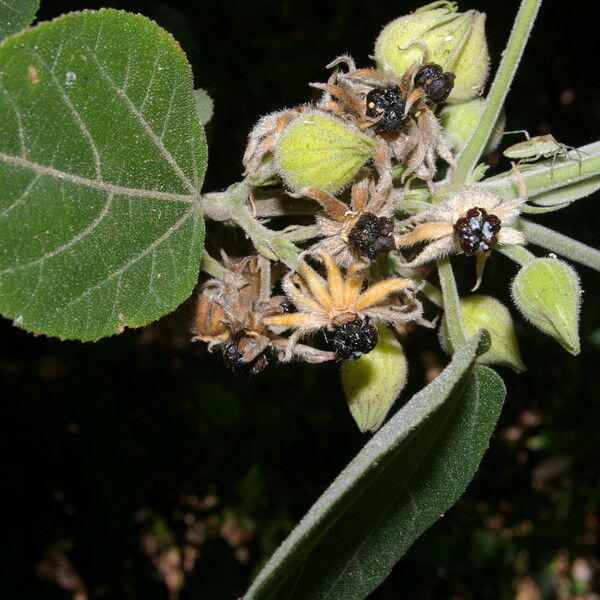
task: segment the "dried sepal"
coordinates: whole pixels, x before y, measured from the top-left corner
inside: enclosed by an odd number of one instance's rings
[[[423,322],[421,305],[414,295],[415,289],[413,281],[400,278],[385,279],[362,288],[366,284],[365,263],[357,263],[345,270],[340,270],[330,255],[322,252],[316,256],[324,265],[326,273],[325,279],[303,259],[299,264],[298,273],[288,274],[283,280],[282,286],[287,295],[297,308],[298,313],[267,317],[264,322],[276,331],[294,330],[290,340],[289,352],[293,352],[293,344],[302,336],[323,329],[334,333],[345,326],[344,334],[361,336],[365,341],[357,344],[353,359],[361,354],[360,348],[366,349],[372,345],[365,327],[370,320],[385,322],[397,328],[410,321]]]
[[[334,358],[333,353],[297,345],[293,354],[286,355],[287,341],[265,326],[265,317],[285,314],[289,309],[285,296],[272,296],[271,264],[262,256],[252,256],[239,259],[232,259],[224,255],[222,261],[228,272],[222,277],[209,279],[202,287],[196,305],[196,310],[192,330],[194,334],[193,340],[199,340],[209,343],[209,349],[221,347],[224,363],[235,372],[254,374],[261,372],[267,365],[271,355],[280,360],[291,360],[294,356],[308,362],[318,363]]]
[[[338,58],[328,65],[334,71],[327,82],[310,84],[325,92],[318,105],[321,109],[350,121],[360,129],[372,131],[375,137],[388,153],[373,157],[380,179],[385,179],[390,167],[388,163],[392,159],[404,165],[403,180],[414,175],[430,184],[436,173],[436,160],[438,155],[449,164],[454,164],[453,156],[445,144],[443,133],[431,105],[444,100],[452,88],[454,79],[453,73],[445,72],[436,64],[416,62],[400,76],[371,69],[358,69],[351,58],[345,55]]]
[[[497,244],[508,245],[525,244],[526,240],[522,233],[512,226],[520,213],[520,209],[527,199],[524,184],[520,181],[520,195],[517,199],[506,200],[496,193],[475,187],[465,190],[401,223],[399,228],[405,228],[407,232],[397,237],[396,243],[399,248],[408,248],[419,245],[424,245],[419,254],[406,266],[415,267],[440,259],[451,253],[476,254],[477,279],[473,291],[479,287],[485,262],[492,248]]]
[[[393,231],[394,227],[393,215],[394,205],[389,189],[379,187],[371,178],[362,178],[351,186],[350,205],[328,193],[314,188],[303,189],[304,195],[320,203],[324,213],[316,217],[316,222],[320,229],[323,238],[311,249],[316,252],[324,252],[332,257],[336,264],[346,267],[365,259],[372,260],[381,254],[394,249]]]

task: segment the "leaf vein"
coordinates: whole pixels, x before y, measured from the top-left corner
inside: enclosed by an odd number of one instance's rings
[[[158,149],[160,153],[190,192],[194,193],[198,191],[182,170],[181,168],[144,116],[125,92],[117,85],[96,56],[92,53],[89,47],[90,56],[97,66],[101,75],[105,80],[113,89],[118,96],[122,98],[131,114],[135,117],[143,129]]]

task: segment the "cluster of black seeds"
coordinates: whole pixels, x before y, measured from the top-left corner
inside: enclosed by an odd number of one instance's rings
[[[466,255],[471,255],[477,251],[484,252],[489,252],[497,242],[497,235],[501,227],[501,221],[496,215],[488,214],[485,209],[479,207],[475,207],[467,211],[466,216],[459,218],[453,227],[461,248]]]
[[[443,72],[443,69],[438,65],[433,63],[429,63],[422,66],[416,74],[414,80],[414,85],[420,88],[424,91],[426,99],[426,103],[431,105],[443,102],[447,99],[454,85],[455,74],[448,72]]]
[[[334,333],[332,342],[336,353],[339,358],[347,360],[356,360],[363,354],[368,353],[374,349],[378,341],[378,337],[376,328],[368,322],[368,319],[364,320],[359,317],[337,328]]]
[[[382,116],[379,121],[373,126],[375,130],[388,133],[395,132],[401,128],[404,115],[405,105],[405,100],[402,98],[399,86],[392,86],[394,87],[372,89],[366,96],[366,113],[368,117],[375,118]]]
[[[238,336],[225,343],[222,348],[223,361],[226,367],[237,373],[255,375],[262,372],[268,364],[268,359],[265,353],[261,353],[257,358],[250,362],[241,362],[242,354],[239,349],[239,344],[242,338]]]
[[[360,255],[372,260],[377,257],[380,253],[388,252],[395,247],[394,240],[391,235],[393,231],[394,225],[392,219],[385,217],[378,217],[372,213],[366,212],[360,216],[356,223],[349,233],[348,240],[350,247],[357,251]]]

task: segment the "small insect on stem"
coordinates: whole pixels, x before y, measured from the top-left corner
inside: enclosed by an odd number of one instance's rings
[[[569,152],[574,151],[577,155],[577,159],[581,169],[581,152],[577,149],[559,142],[550,134],[531,137],[527,131],[523,130],[512,131],[504,132],[504,134],[511,134],[522,133],[526,136],[526,140],[510,146],[503,151],[503,155],[512,160],[518,160],[518,164],[534,162],[542,158],[552,158],[552,168],[558,156],[569,159]]]

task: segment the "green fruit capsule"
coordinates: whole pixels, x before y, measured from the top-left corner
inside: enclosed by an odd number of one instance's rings
[[[571,354],[576,355],[580,352],[580,343],[578,330],[582,291],[576,272],[564,262],[555,258],[537,258],[526,264],[519,271],[512,284],[512,296],[515,303],[525,318],[541,331],[554,338]]]
[[[439,113],[439,117],[449,149],[455,153],[461,152],[476,129],[486,104],[485,98],[477,98],[463,103],[445,106]],[[506,120],[504,111],[502,111],[493,129],[489,140],[483,154],[491,153],[499,144],[502,138]]]
[[[447,100],[448,103],[459,103],[474,99],[482,94],[489,70],[489,56],[485,34],[485,14],[472,10],[460,14],[454,2],[441,1],[429,4],[409,15],[399,18],[386,25],[376,40],[374,55],[379,69],[387,72],[391,72],[400,77],[416,62],[424,58],[424,48],[428,51],[427,61],[441,66],[443,70],[452,72],[455,76],[454,86]]]
[[[352,126],[339,119],[317,111],[301,114],[287,126],[276,145],[275,152],[276,168],[287,186],[295,192],[307,187],[313,187],[333,194],[351,183],[361,168],[373,155],[377,146],[376,142]]]
[[[407,360],[402,347],[393,333],[385,325],[379,325],[378,330],[379,340],[375,348],[368,354],[364,354],[356,360],[342,362],[341,375],[343,386],[350,411],[361,432],[375,431],[380,427],[393,404],[406,384],[408,372]]]
[[[478,357],[478,362],[482,364],[501,365],[509,367],[519,371],[525,371],[526,369],[521,357],[512,319],[508,308],[495,298],[484,295],[471,295],[460,300],[461,315],[465,332],[468,338],[481,329],[486,329],[490,336],[490,347],[485,353]],[[451,353],[453,349],[448,332],[445,317],[443,317],[439,331],[440,342],[445,351]]]

